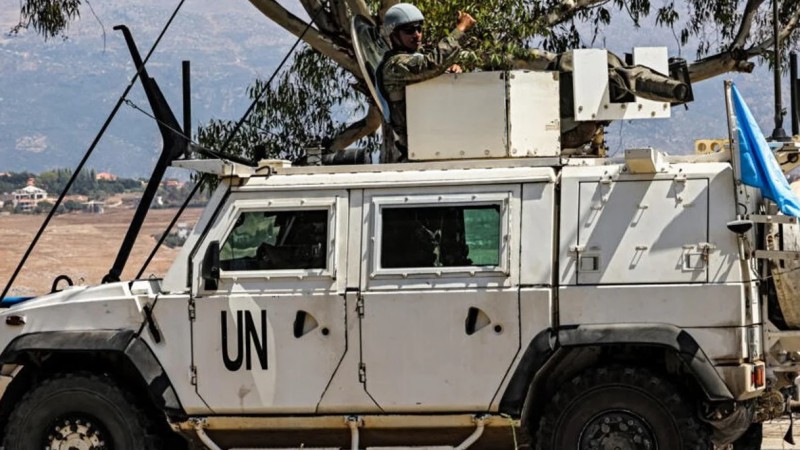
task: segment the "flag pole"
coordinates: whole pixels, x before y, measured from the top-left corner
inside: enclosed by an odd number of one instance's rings
[[[726,114],[728,123],[729,147],[730,157],[733,169],[734,187],[734,195],[737,211],[740,204],[739,198],[740,190],[743,185],[741,179],[741,167],[737,120],[733,105],[732,92],[733,82],[730,80],[725,80],[724,84],[725,88]]]

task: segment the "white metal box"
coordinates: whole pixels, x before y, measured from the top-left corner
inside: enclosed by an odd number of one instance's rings
[[[508,72],[482,72],[459,74],[446,74],[434,79],[407,87],[407,115],[409,154],[410,160],[444,160],[516,157],[551,157],[560,155],[559,81],[557,72],[512,71]]]

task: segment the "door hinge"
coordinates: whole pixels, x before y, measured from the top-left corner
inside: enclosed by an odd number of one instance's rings
[[[190,321],[194,321],[196,318],[196,308],[194,299],[193,298],[189,300],[188,307],[188,316]]]
[[[356,306],[356,310],[360,318],[364,318],[364,311],[365,307],[364,300],[363,296],[359,294],[357,297]]]
[[[191,385],[196,386],[197,386],[197,370],[196,366],[192,365],[190,367],[190,381]]]
[[[359,382],[363,384],[367,383],[366,382],[366,367],[364,363],[359,363],[358,370],[358,374]]]

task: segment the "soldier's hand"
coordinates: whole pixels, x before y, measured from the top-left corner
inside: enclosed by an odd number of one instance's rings
[[[454,64],[448,68],[446,72],[449,73],[457,73],[455,74],[463,73],[463,70],[461,66],[457,64]]]
[[[472,28],[476,24],[476,20],[467,12],[459,11],[457,23],[456,28],[461,31],[465,32]]]

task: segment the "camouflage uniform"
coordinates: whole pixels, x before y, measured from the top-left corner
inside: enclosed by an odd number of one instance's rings
[[[461,50],[460,44],[464,37],[464,33],[456,29],[438,43],[434,50],[427,52],[414,52],[399,50],[393,50],[386,54],[378,69],[378,85],[382,95],[388,103],[389,107],[391,125],[397,137],[400,150],[404,157],[407,155],[408,142],[407,133],[405,88],[409,85],[437,77],[443,73],[456,62]]]

